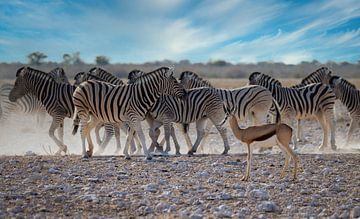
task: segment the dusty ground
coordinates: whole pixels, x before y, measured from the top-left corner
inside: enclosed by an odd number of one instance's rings
[[[107,156],[84,159],[78,156],[55,157],[51,156],[4,156],[0,158],[1,175],[0,180],[0,217],[21,217],[25,216],[48,217],[64,216],[69,217],[81,216],[112,217],[124,216],[129,217],[189,217],[193,218],[208,217],[267,217],[271,218],[286,217],[318,217],[335,216],[346,218],[353,216],[360,217],[360,154],[350,154],[301,155],[301,170],[296,181],[292,181],[290,176],[280,180],[279,174],[284,160],[280,153],[270,155],[255,155],[251,182],[243,182],[239,180],[245,167],[245,155],[222,156],[218,155],[207,155],[192,157],[183,156],[177,157],[157,157],[152,161],[144,161],[144,157],[135,157],[130,161],[120,157]]]

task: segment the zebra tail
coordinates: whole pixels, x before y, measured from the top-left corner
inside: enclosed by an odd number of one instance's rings
[[[76,115],[73,121],[73,128],[72,135],[75,135],[77,133],[80,121],[80,119],[78,115],[79,114],[74,114]]]
[[[275,118],[276,124],[280,124],[281,122],[281,118],[279,106],[276,100],[275,100],[273,97],[272,102],[274,106],[276,115]]]

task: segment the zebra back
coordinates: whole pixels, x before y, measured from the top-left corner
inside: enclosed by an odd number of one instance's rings
[[[301,83],[290,87],[293,88],[300,88],[307,85],[314,83],[320,83],[329,84],[329,81],[331,77],[331,71],[326,67],[321,67],[315,71],[309,74],[309,75],[302,79]]]
[[[103,79],[103,81],[106,81],[112,84],[117,85],[123,85],[124,83],[121,79],[117,77],[103,69],[99,67],[95,67],[91,69],[90,68],[89,73],[94,75],[98,77]]]

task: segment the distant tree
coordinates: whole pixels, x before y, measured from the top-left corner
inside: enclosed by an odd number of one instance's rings
[[[77,52],[73,53],[72,59],[72,63],[76,65],[81,64],[83,64],[84,63],[80,57],[80,52]]]
[[[189,60],[185,59],[187,60],[181,60],[179,61],[179,65],[190,65],[191,64]]]
[[[226,66],[228,63],[226,61],[222,60],[216,60],[214,61],[210,60],[208,64],[216,66],[221,66],[219,67],[224,66]]]
[[[28,55],[27,57],[29,60],[29,64],[32,65],[41,65],[39,64],[43,63],[44,59],[48,58],[46,57],[48,56],[41,52],[36,51],[38,52],[33,52]]]
[[[95,61],[97,66],[98,65],[108,65],[110,62],[109,58],[105,56],[96,56]]]
[[[63,63],[68,65],[71,64],[72,60],[72,58],[70,54],[64,54],[63,57]]]

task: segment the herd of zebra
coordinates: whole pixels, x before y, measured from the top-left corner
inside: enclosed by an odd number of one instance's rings
[[[83,156],[88,157],[92,156],[94,145],[90,133],[94,128],[99,149],[94,153],[100,155],[114,135],[116,140],[116,154],[120,153],[120,130],[128,134],[123,152],[126,158],[130,158],[129,153],[141,152],[141,148],[147,159],[151,159],[151,152],[170,152],[170,137],[172,137],[175,145],[175,153],[180,155],[180,146],[175,135],[173,123],[178,124],[184,134],[189,154],[195,153],[201,143],[207,136],[210,128],[214,125],[221,135],[224,145],[223,154],[227,154],[230,149],[225,125],[229,115],[234,116],[241,121],[250,120],[254,126],[267,123],[269,114],[293,127],[297,127],[297,132],[292,136],[295,150],[302,135],[300,121],[307,118],[315,118],[321,125],[323,132],[323,139],[319,149],[327,149],[330,133],[330,141],[331,149],[336,150],[334,108],[335,100],[339,99],[346,106],[351,118],[346,144],[349,144],[353,132],[360,124],[360,92],[355,86],[345,79],[335,75],[326,67],[321,67],[302,80],[300,84],[292,87],[283,87],[278,80],[260,72],[255,72],[250,75],[248,85],[244,87],[233,89],[216,88],[195,73],[190,71],[182,72],[178,80],[173,76],[174,68],[162,67],[147,73],[140,70],[130,71],[127,84],[117,77],[103,69],[98,67],[76,74],[74,84],[70,83],[63,69],[57,68],[47,73],[28,67],[23,67],[17,70],[15,84],[3,84],[0,89],[1,94],[0,117],[2,121],[10,114],[16,112],[36,113],[39,120],[43,120],[46,113],[52,117],[52,121],[49,131],[49,135],[60,149],[55,154],[67,153],[67,147],[64,143],[64,121],[66,117],[73,118],[73,135],[80,128]],[[151,146],[147,148],[141,123],[145,119],[149,125],[149,135],[152,141]],[[196,123],[197,138],[193,145],[188,134],[188,127],[189,123]],[[161,125],[164,129],[166,146],[165,151],[158,142]],[[103,138],[99,135],[101,127],[105,129]],[[86,140],[88,144],[88,151],[86,147]]]

